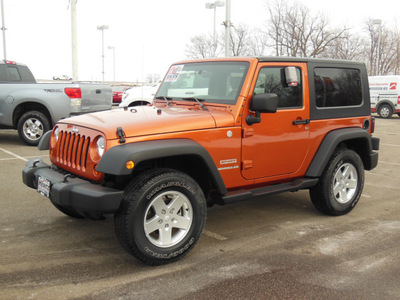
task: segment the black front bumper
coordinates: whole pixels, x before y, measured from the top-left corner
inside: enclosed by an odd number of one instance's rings
[[[29,187],[37,189],[38,176],[42,177],[50,181],[50,192],[49,199],[57,206],[73,208],[79,212],[97,213],[106,214],[115,213],[119,207],[122,199],[123,191],[102,186],[102,185],[90,182],[81,178],[71,177],[71,174],[64,174],[57,170],[53,169],[39,158],[29,160],[22,172],[23,183]]]

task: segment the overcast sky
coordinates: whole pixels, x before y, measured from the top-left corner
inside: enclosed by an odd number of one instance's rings
[[[141,81],[148,73],[157,73],[163,76],[171,63],[185,59],[185,48],[192,36],[213,32],[213,11],[205,8],[205,2],[214,2],[212,0],[77,0],[78,34],[78,64],[79,80],[102,80],[101,31],[97,30],[98,25],[108,25],[109,29],[104,31],[105,41],[105,80],[113,80],[113,53],[107,46],[114,46],[116,58],[116,81]],[[27,64],[38,79],[50,79],[54,75],[72,75],[71,48],[71,13],[69,7],[69,0],[4,0],[7,59]],[[400,0],[391,0],[369,1],[347,0],[324,1],[320,0],[310,0],[301,2],[315,12],[321,12],[330,17],[331,24],[346,25],[361,30],[364,21],[369,18],[381,19],[387,24],[400,26]],[[262,27],[268,19],[266,5],[270,0],[231,0],[231,20],[233,24],[246,24],[252,27]],[[224,28],[221,24],[225,20],[225,7],[217,9],[217,30],[221,32]]]

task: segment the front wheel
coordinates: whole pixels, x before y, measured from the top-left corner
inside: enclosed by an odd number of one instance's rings
[[[144,173],[134,179],[127,187],[124,193],[122,203],[114,218],[115,229],[119,241],[126,251],[145,263],[152,265],[158,265],[167,263],[177,260],[187,254],[197,242],[203,230],[206,220],[206,202],[200,186],[190,177],[186,174],[178,171],[166,169],[155,169]]]
[[[42,112],[36,111],[30,111],[23,114],[19,120],[17,125],[18,133],[21,138],[27,145],[34,146],[38,145],[39,142],[44,133],[50,130],[50,122],[46,116]]]
[[[330,215],[343,215],[348,213],[355,207],[361,196],[364,184],[364,168],[361,159],[357,153],[348,149],[339,149],[334,153],[316,186],[310,189],[310,196],[313,204],[320,212]]]

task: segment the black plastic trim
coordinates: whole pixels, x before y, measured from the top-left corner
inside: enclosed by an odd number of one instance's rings
[[[200,158],[208,168],[219,194],[225,194],[227,190],[220,174],[215,164],[207,150],[195,141],[187,139],[168,139],[164,140],[147,141],[127,144],[116,146],[106,151],[104,155],[100,161],[96,170],[103,173],[114,175],[129,175],[133,172],[126,167],[126,161],[133,161],[137,165],[142,162],[154,159],[181,156],[193,155]]]
[[[368,153],[367,156],[362,156],[363,160],[364,166],[366,170],[370,170],[376,166],[378,157],[378,153],[373,152],[371,137],[369,133],[363,129],[359,128],[346,128],[342,129],[338,129],[330,132],[326,135],[318,149],[306,173],[307,177],[320,177],[333,153],[337,147],[341,142],[345,142],[350,140],[359,139],[366,141],[365,145],[367,146],[366,152]],[[376,164],[373,162],[376,161]]]
[[[39,142],[38,147],[39,150],[49,150],[49,145],[52,132],[52,130],[49,130],[43,135]]]
[[[212,202],[221,205],[225,205],[234,203],[252,198],[258,196],[272,195],[273,194],[291,191],[296,191],[302,189],[307,189],[314,186],[318,183],[318,178],[301,178],[287,183],[277,184],[250,190],[239,190],[231,191],[224,195],[212,195]]]
[[[50,200],[55,204],[66,207],[71,207],[77,210],[85,212],[106,214],[111,213],[115,213],[119,207],[122,199],[123,191],[102,186],[103,185],[92,183],[84,179],[69,177],[66,181],[64,174],[54,170],[40,159],[32,159],[28,161],[26,166],[23,171],[23,180],[24,184],[36,190],[38,177],[39,176],[43,177],[50,181],[51,185],[50,196]]]

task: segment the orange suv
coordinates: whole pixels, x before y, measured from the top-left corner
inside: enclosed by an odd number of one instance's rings
[[[330,215],[342,215],[351,211],[360,199],[364,184],[364,171],[377,167],[379,139],[370,136],[374,129],[374,121],[370,114],[370,100],[367,73],[364,64],[347,61],[276,57],[272,58],[231,58],[184,61],[171,66],[154,98],[152,105],[128,107],[61,120],[43,137],[38,149],[50,149],[51,167],[38,158],[30,160],[23,172],[24,183],[50,199],[54,206],[66,215],[76,218],[102,219],[104,214],[114,214],[115,232],[124,250],[146,263],[156,265],[177,260],[190,251],[199,239],[206,221],[207,204],[225,204],[268,194],[309,189],[312,203],[321,212]]]

